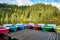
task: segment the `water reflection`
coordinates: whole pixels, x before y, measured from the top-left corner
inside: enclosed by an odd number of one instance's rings
[[[60,22],[56,21],[17,21],[19,22],[15,21],[11,22],[12,21],[0,21],[0,25],[7,24],[12,24],[23,23],[23,24],[32,23],[30,22],[37,24],[41,23],[48,24],[54,24],[59,25],[60,23]]]
[[[0,34],[0,40],[18,40],[15,38],[12,39],[12,37],[6,36],[8,35]]]
[[[8,40],[7,36],[6,38],[5,35],[1,34],[0,34],[0,40]]]

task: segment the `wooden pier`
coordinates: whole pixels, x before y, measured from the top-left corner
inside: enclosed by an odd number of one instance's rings
[[[8,36],[13,37],[11,38],[16,38],[18,40],[60,40],[60,34],[58,34],[54,32],[44,32],[40,30],[34,30],[30,29],[26,29],[24,30],[20,30],[16,32],[9,33]]]

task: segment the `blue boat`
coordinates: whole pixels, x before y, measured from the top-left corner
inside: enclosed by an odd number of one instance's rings
[[[3,26],[7,28],[9,28],[10,31],[16,32],[17,31],[17,27],[16,27],[12,24],[4,24]]]
[[[16,24],[15,26],[20,30],[24,30],[25,29],[25,25],[23,24]]]

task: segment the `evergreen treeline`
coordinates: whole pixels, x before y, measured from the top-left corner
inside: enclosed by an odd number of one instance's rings
[[[4,4],[0,4],[0,23],[1,25],[7,23],[14,23],[12,24],[21,23],[26,23],[24,24],[31,22],[36,23],[34,24],[41,23],[51,23],[60,24],[59,20],[60,22],[60,20],[59,16],[60,18],[60,10],[59,12],[58,8],[54,7],[56,6],[42,4],[37,4],[30,6],[19,6],[19,7],[16,5],[10,5]]]

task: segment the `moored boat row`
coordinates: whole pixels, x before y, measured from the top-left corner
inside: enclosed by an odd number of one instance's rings
[[[27,24],[15,24],[17,25],[9,24],[5,24],[2,26],[0,26],[0,34],[7,34],[12,31],[13,32],[15,32],[19,30],[31,29],[36,30],[49,31],[54,31],[58,33],[60,33],[60,25],[58,26],[57,26],[54,24],[38,24],[31,23]]]

